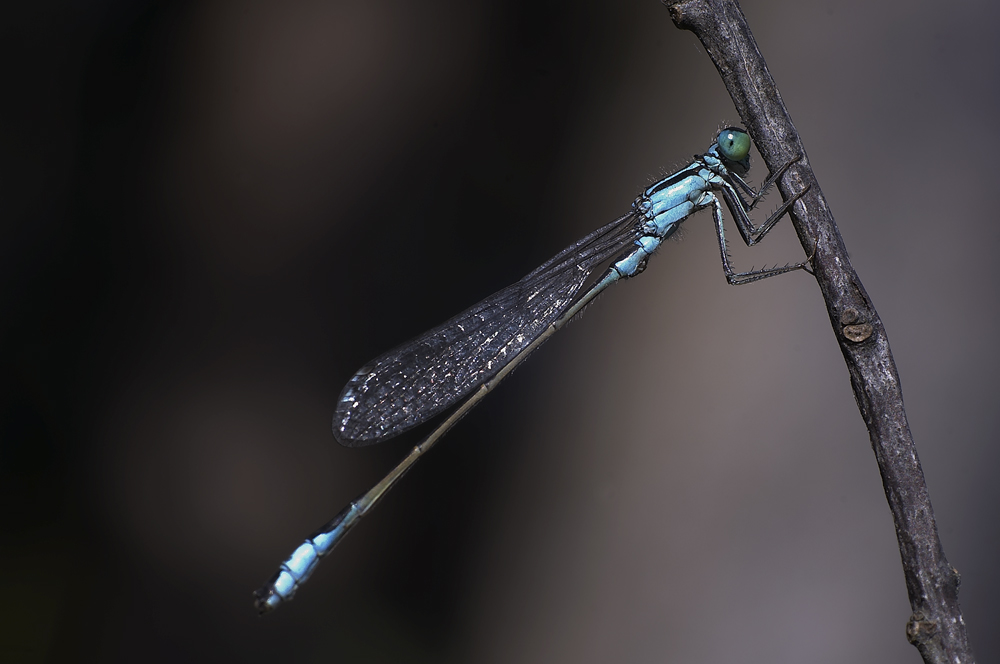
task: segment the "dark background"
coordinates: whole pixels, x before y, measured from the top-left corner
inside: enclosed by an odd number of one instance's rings
[[[571,241],[623,212],[641,187],[708,146],[721,126],[740,122],[706,54],[657,2],[293,1],[166,3],[26,3],[5,17],[0,309],[0,479],[5,600],[0,618],[0,658],[21,661],[918,662],[903,633],[909,610],[891,521],[870,447],[817,288],[802,272],[738,289],[725,285],[708,214],[689,220],[683,241],[665,246],[642,278],[616,287],[511,378],[429,455],[323,565],[293,603],[260,620],[250,595],[302,539],[388,470],[420,434],[362,450],[340,448],[329,434],[333,406],[343,384],[360,364],[520,277]],[[998,651],[998,344],[996,156],[1000,69],[995,2],[753,2],[743,8],[799,130],[856,266],[889,332],[946,553],[963,575],[962,601],[971,638],[982,662]],[[785,222],[763,247],[733,251],[740,267],[801,260],[801,251]]]

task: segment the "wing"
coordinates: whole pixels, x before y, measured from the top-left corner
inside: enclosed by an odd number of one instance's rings
[[[632,211],[571,245],[519,281],[497,292],[442,324],[364,365],[349,381],[340,395],[333,422],[334,435],[343,444],[350,446],[368,445],[393,437],[437,415],[493,377],[514,357],[521,352],[570,306],[594,269],[634,243],[641,234],[640,224]]]

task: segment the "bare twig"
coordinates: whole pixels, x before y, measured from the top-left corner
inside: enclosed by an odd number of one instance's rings
[[[796,131],[736,0],[686,0],[667,4],[676,26],[696,33],[712,59],[770,172],[801,155],[778,184],[785,201],[808,186],[808,192],[791,208],[791,218],[806,253],[813,256],[814,275],[821,289],[836,337],[845,358],[858,406],[868,429],[895,526],[912,613],[905,632],[927,663],[974,663],[958,601],[959,575],[944,556],[922,470],[905,414],[899,380],[883,325],[849,260],[844,243]]]

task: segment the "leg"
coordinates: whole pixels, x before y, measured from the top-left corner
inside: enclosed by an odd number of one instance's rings
[[[724,230],[722,206],[717,197],[713,195],[713,212],[719,244],[722,264],[728,283],[735,285],[741,285],[800,269],[807,269],[812,257],[800,263],[767,269],[756,270],[740,273],[735,272],[732,268],[724,234]],[[798,199],[798,195],[778,210],[783,214],[791,203]],[[775,223],[776,218],[765,223],[770,225],[767,230]],[[752,242],[748,242],[748,246],[752,246]]]
[[[769,175],[758,191],[756,191],[737,174],[730,172],[729,174],[738,187],[751,197],[751,201],[748,205],[740,196],[740,199],[746,209],[751,210],[756,206],[757,202],[765,196],[769,188],[782,177],[789,167],[801,159],[801,156],[788,162],[776,172]]]
[[[783,203],[756,231],[748,245],[751,246],[761,241],[763,238],[787,212],[795,202],[805,194],[809,189],[809,185],[807,187],[788,200]]]
[[[743,206],[743,202],[736,191],[729,183],[723,181],[720,186],[722,195],[733,216],[738,230],[743,240],[747,246],[752,246],[761,241],[764,237],[784,215],[793,204],[807,191],[808,187],[789,200],[784,203],[759,227],[754,226],[747,213],[747,209]]]

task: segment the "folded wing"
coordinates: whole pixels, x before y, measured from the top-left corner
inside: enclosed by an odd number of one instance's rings
[[[368,445],[393,437],[441,413],[498,373],[511,359],[519,354],[572,304],[593,270],[633,243],[641,234],[639,221],[630,213],[591,233],[565,249],[521,280],[497,292],[442,324],[369,362],[354,375],[341,393],[333,423],[334,435],[341,443],[350,446]]]

